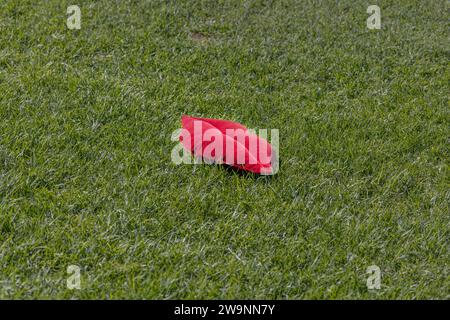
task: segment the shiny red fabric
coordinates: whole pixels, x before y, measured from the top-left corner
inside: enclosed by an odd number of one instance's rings
[[[182,132],[180,136],[180,140],[186,150],[190,151],[195,156],[201,158],[206,162],[217,163],[223,163],[239,169],[259,174],[272,174],[272,168],[271,162],[272,156],[272,146],[264,139],[249,131],[246,127],[239,123],[227,120],[204,118],[199,118],[183,115],[182,118]]]

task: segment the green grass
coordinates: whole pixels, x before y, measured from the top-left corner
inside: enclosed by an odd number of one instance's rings
[[[444,1],[284,1],[62,1],[2,0],[0,10],[0,298],[155,298],[400,299],[449,299],[450,186],[449,163],[449,81],[448,2]],[[172,131],[180,127],[181,114],[232,119],[252,128],[280,129],[280,170],[275,177],[246,176],[212,165],[173,165],[170,159]],[[81,31],[66,29],[66,7],[78,3],[82,13]],[[82,290],[66,289],[67,266],[73,264],[82,267]],[[367,6],[377,3],[381,6],[382,30],[367,30]],[[381,290],[368,291],[366,268],[378,264],[382,273]]]

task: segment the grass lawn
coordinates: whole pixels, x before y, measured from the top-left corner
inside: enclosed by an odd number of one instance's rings
[[[449,244],[450,240],[449,101],[449,30],[447,1],[390,0],[386,1],[179,1],[66,1],[2,0],[0,10],[0,298],[172,298],[381,299],[450,299]],[[171,161],[171,132],[180,127],[181,114],[238,121],[250,128],[280,129],[280,171],[273,177],[244,175],[213,165],[174,165]],[[81,7],[81,30],[68,30],[66,8],[74,3]],[[377,3],[381,9],[382,30],[367,29],[368,5]],[[68,265],[81,267],[81,290],[69,290],[66,285]],[[366,269],[373,264],[381,269],[381,290],[368,290]]]

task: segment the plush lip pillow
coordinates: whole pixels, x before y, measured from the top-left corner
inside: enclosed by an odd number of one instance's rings
[[[227,120],[204,118],[200,118],[183,115],[181,120],[183,129],[180,138],[184,148],[189,151],[196,157],[203,159],[206,163],[223,163],[239,169],[259,174],[269,175],[273,173],[272,164],[272,159],[273,155],[272,146],[264,139],[249,131],[246,127],[239,123]]]

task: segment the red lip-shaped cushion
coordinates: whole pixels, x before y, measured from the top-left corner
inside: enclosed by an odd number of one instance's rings
[[[216,119],[189,117],[191,116],[182,115],[182,124],[183,130],[180,136],[180,140],[186,150],[190,151],[194,156],[202,158],[205,162],[224,163],[239,169],[259,174],[272,174],[272,146],[264,139],[251,132],[243,125],[233,121]]]

